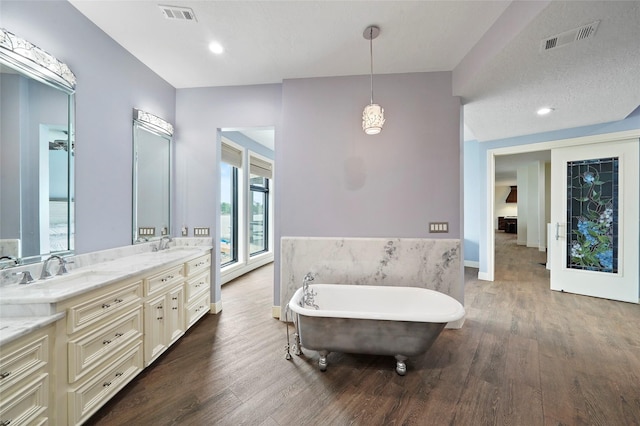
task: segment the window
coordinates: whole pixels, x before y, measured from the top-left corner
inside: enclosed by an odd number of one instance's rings
[[[269,246],[268,243],[268,214],[269,208],[268,204],[269,196],[269,179],[259,176],[253,175],[250,176],[250,190],[251,208],[249,228],[249,233],[250,255],[251,256],[268,251]]]
[[[221,267],[238,261],[238,198],[237,183],[238,169],[230,164],[221,163],[221,214],[220,218],[221,246]]]
[[[230,144],[223,142],[221,148],[221,180],[220,232],[221,238],[220,245],[221,257],[220,266],[226,266],[235,263],[239,261],[239,240],[238,236],[239,222],[238,170],[242,167],[242,150]]]

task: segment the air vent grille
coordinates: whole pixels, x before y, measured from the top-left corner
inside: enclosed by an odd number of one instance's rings
[[[567,45],[577,41],[586,39],[594,36],[598,27],[600,21],[595,21],[595,22],[582,26],[542,40],[541,45],[541,51],[545,51]]]
[[[174,20],[189,21],[198,22],[191,8],[174,6],[162,5],[158,5],[166,19]]]

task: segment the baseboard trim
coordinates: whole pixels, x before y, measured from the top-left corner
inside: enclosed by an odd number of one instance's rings
[[[464,266],[466,267],[477,268],[479,269],[479,263],[480,262],[476,261],[465,260],[464,262]]]
[[[213,302],[210,305],[210,313],[213,314],[217,314],[221,312],[222,310],[222,301],[220,300],[221,301]]]
[[[488,281],[492,281],[490,278],[489,274],[485,272],[478,272],[478,279],[481,280]]]
[[[275,318],[280,319],[281,315],[281,310],[280,306],[272,306],[272,317]]]

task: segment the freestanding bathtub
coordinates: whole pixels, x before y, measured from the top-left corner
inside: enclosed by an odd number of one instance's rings
[[[445,294],[425,288],[384,286],[329,284],[311,284],[307,287],[313,304],[304,303],[304,288],[299,288],[293,296],[288,305],[293,314],[296,328],[296,346],[318,351],[320,355],[319,364],[321,372],[327,369],[327,356],[329,352],[337,352],[396,356],[396,372],[403,376],[406,372],[406,359],[427,352],[447,323],[462,319],[465,314],[463,306],[455,299]]]

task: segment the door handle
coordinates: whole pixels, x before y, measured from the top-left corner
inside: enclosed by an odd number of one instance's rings
[[[560,224],[558,221],[556,224],[556,232],[555,239],[556,241],[559,240],[560,236],[559,232]]]

